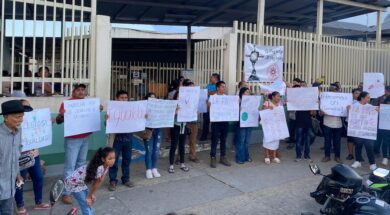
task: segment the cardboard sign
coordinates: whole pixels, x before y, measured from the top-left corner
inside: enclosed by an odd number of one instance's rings
[[[146,120],[145,115],[146,117],[147,101],[136,101],[132,102],[118,101],[109,101],[107,105],[107,112],[108,118],[106,124],[106,133],[129,133],[134,132],[141,131],[145,130]]]
[[[380,105],[379,122],[379,129],[390,130],[390,105],[386,104],[382,104]]]
[[[377,107],[370,105],[366,105],[356,104],[351,106],[349,113],[348,122],[348,136],[356,137],[366,139],[376,140],[377,136],[378,116],[378,112],[376,109]]]
[[[319,109],[318,98],[318,88],[316,87],[307,87],[305,88],[287,88],[287,109],[290,111],[298,111],[313,110],[317,110]]]
[[[97,131],[99,131],[101,126],[100,111],[100,103],[99,99],[95,98],[87,99],[68,100],[64,101],[64,107],[65,111],[64,118],[64,133],[65,137]]]
[[[23,123],[21,124],[22,132],[22,152],[34,149],[36,149],[51,145],[52,143],[52,125],[50,109],[46,108],[44,109],[36,109],[31,112],[27,112],[24,114]]]
[[[384,75],[381,73],[364,73],[364,77],[363,90],[368,92],[369,93],[371,98],[377,98],[383,95],[384,95],[385,91],[384,79]]]
[[[151,128],[158,128],[173,127],[174,125],[174,119],[177,106],[178,102],[177,100],[169,100],[153,99],[149,99],[147,103],[147,115],[148,115],[146,123],[146,127]]]
[[[211,104],[210,111],[210,121],[213,122],[239,121],[239,98],[238,96],[216,95],[212,95],[209,100]]]
[[[351,93],[344,93],[326,92],[322,92],[320,98],[320,109],[328,115],[333,116],[337,116],[344,117],[348,116],[347,105],[352,105],[353,101],[353,97]]]
[[[207,104],[208,94],[208,90],[206,89],[201,89],[200,91],[198,107],[198,113],[206,113],[207,111]]]
[[[180,87],[179,90],[179,99],[178,101],[179,109],[177,121],[180,122],[188,122],[197,121],[198,111],[198,107],[200,92],[200,87],[198,86],[196,87]]]
[[[269,109],[263,110],[259,112],[260,114],[262,127],[264,134],[264,141],[266,142],[270,142],[283,139],[289,137],[289,131],[287,125],[285,113],[283,106],[280,106],[276,107],[271,110]]]
[[[258,127],[259,123],[259,108],[261,103],[262,97],[260,96],[243,96],[241,101],[240,114],[240,127]]]
[[[250,82],[273,82],[278,80],[283,82],[283,70],[284,50],[284,46],[263,46],[252,44],[246,43],[245,48],[244,65],[245,81]]]

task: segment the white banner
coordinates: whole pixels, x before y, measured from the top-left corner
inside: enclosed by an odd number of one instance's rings
[[[384,95],[385,91],[384,79],[384,75],[381,73],[364,73],[364,77],[363,90],[368,92],[369,93],[371,98],[377,98],[383,95]]]
[[[280,95],[284,96],[286,93],[286,84],[282,81],[278,80],[272,83],[273,84],[267,85],[259,84],[259,86],[261,90],[261,92],[266,94],[270,94],[275,91],[280,93]]]
[[[100,111],[100,103],[99,99],[95,98],[89,98],[91,99],[86,99],[68,100],[64,101],[64,107],[65,111],[64,118],[64,133],[65,137],[86,133],[90,132],[99,131],[101,126]]]
[[[259,108],[261,103],[262,97],[260,96],[243,96],[241,101],[240,116],[240,127],[258,127],[259,123]]]
[[[209,100],[211,104],[210,111],[210,121],[213,122],[219,122],[224,121],[222,122],[231,121],[239,121],[239,98],[238,96],[216,95],[212,95]]]
[[[250,82],[273,82],[278,80],[283,81],[283,70],[284,50],[284,46],[263,46],[252,44],[246,43],[245,48],[244,65],[245,81]]]
[[[390,130],[390,105],[386,104],[382,104],[380,105],[379,122],[379,129]]]
[[[378,116],[378,112],[376,109],[377,107],[369,105],[364,105],[356,104],[351,106],[349,113],[348,120],[348,136],[356,137],[366,139],[376,140],[377,136]]]
[[[134,132],[141,131],[145,130],[146,120],[145,115],[146,117],[147,101],[135,101],[131,102],[121,101],[109,101],[107,104],[107,112],[108,118],[106,124],[106,133],[129,133]]]
[[[322,92],[320,96],[320,109],[327,115],[344,117],[348,116],[347,105],[352,105],[353,101],[353,97],[351,93],[344,93],[326,92]]]
[[[206,89],[201,89],[200,91],[198,107],[198,113],[204,113],[208,112],[207,109],[208,90]]]
[[[149,99],[147,105],[147,116],[146,127],[151,128],[158,128],[173,127],[175,114],[178,102],[177,100],[169,100],[153,99]]]
[[[23,118],[23,123],[21,124],[22,132],[22,152],[43,147],[48,146],[52,144],[52,126],[51,113],[49,107],[44,109],[36,109],[31,112],[26,112]]]
[[[316,87],[306,87],[304,88],[287,88],[287,109],[290,111],[298,111],[313,110],[317,110],[319,109],[318,98],[318,88]]]
[[[178,122],[190,122],[197,121],[198,113],[197,109],[198,109],[199,100],[200,92],[200,88],[201,87],[198,86],[194,87],[180,87],[179,90],[179,101],[178,99],[179,111],[177,117]]]
[[[289,131],[287,125],[285,113],[283,106],[279,106],[272,109],[272,110],[268,109],[260,111],[260,115],[262,127],[264,135],[264,141],[266,142],[270,142],[287,138],[289,137]]]

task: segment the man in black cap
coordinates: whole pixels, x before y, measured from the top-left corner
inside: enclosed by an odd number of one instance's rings
[[[0,124],[0,165],[1,169],[0,180],[0,215],[13,215],[13,204],[16,187],[16,181],[21,184],[22,180],[19,174],[19,159],[22,147],[21,142],[21,131],[20,126],[23,120],[24,112],[32,111],[32,107],[23,107],[21,100],[11,100],[1,104],[2,111],[1,115],[4,115],[4,122]]]

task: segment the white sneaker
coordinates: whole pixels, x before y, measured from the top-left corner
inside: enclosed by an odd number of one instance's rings
[[[279,164],[281,163],[281,160],[280,159],[276,157],[276,158],[273,159],[273,162]]]
[[[146,178],[148,179],[152,179],[153,177],[152,170],[148,169],[146,172]]]
[[[266,164],[270,164],[271,163],[270,158],[265,158],[265,162]]]
[[[360,162],[359,161],[355,161],[351,166],[354,168],[358,168],[362,166]]]
[[[370,170],[374,171],[376,168],[377,170],[377,168],[376,164],[371,164],[370,166]]]
[[[388,159],[387,158],[383,158],[382,163],[383,165],[387,166],[388,164]]]
[[[157,178],[161,177],[161,175],[155,167],[153,170],[152,168],[152,173],[155,178]]]

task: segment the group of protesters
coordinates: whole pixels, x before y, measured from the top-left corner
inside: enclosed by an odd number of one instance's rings
[[[92,132],[65,137],[64,181],[66,186],[61,200],[67,204],[72,204],[74,197],[79,204],[83,214],[95,214],[91,206],[96,200],[96,192],[102,184],[107,174],[109,178],[108,190],[115,191],[119,181],[117,175],[120,164],[121,168],[121,184],[129,188],[134,187],[134,183],[130,180],[130,169],[133,134],[129,133],[110,134],[108,138],[108,146],[97,151],[92,159],[87,163],[87,156],[89,144],[89,137]],[[23,182],[28,174],[33,182],[35,199],[35,209],[40,210],[50,209],[50,205],[42,201],[43,177],[38,149],[21,153],[21,125],[24,113],[33,109],[26,99],[3,102],[1,106],[4,121],[0,126],[0,165],[2,169],[0,176],[0,214],[13,214],[13,202],[16,201],[17,214],[23,215],[28,213],[24,206],[23,195]],[[295,148],[295,161],[299,162],[303,159],[311,163],[310,147],[313,142],[318,129],[322,131],[324,138],[324,157],[321,162],[329,162],[333,151],[335,162],[342,163],[340,148],[341,141],[348,119],[329,115],[322,111],[288,111],[288,121],[290,136],[287,148],[291,149]],[[169,130],[170,144],[168,173],[175,174],[175,163],[184,172],[191,171],[185,163],[185,147],[187,136],[189,136],[189,162],[200,163],[196,153],[198,130],[198,122],[178,122],[176,115],[174,125]],[[386,130],[378,130],[378,137],[376,141],[348,136],[348,149],[347,160],[355,160],[351,166],[355,168],[361,167],[363,160],[361,147],[365,146],[371,170],[376,169],[375,158],[382,148],[383,157],[382,164],[387,166],[390,153],[390,133]],[[227,153],[227,139],[230,122],[210,122],[210,111],[203,113],[203,123],[199,141],[206,141],[211,130],[210,168],[217,168],[217,147],[219,144],[219,163],[225,166],[231,166]],[[160,128],[146,128],[149,137],[143,139],[145,150],[145,175],[147,179],[157,178],[161,177],[158,167],[162,132]],[[235,135],[233,143],[235,150],[235,163],[240,164],[252,161],[248,147],[251,141],[252,128],[240,127],[239,122],[235,126]],[[390,104],[390,87],[386,87],[386,94],[379,98],[372,101],[369,94],[358,87],[352,91],[354,100],[353,105],[369,105]],[[280,140],[267,142],[263,140],[264,160],[266,164],[281,163],[280,154]],[[220,79],[219,74],[215,73],[210,76],[210,82],[206,87],[209,96],[221,96],[226,95],[226,83]],[[273,109],[286,104],[281,92],[276,91],[264,95],[265,99],[264,103],[257,108],[260,110]],[[173,100],[178,100],[180,96],[179,91],[181,87],[195,86],[193,81],[180,77],[171,84],[167,98]],[[86,85],[78,84],[73,87],[71,100],[86,98]],[[19,157],[31,153],[35,160],[35,164],[22,170],[19,166]],[[240,82],[236,93],[241,100],[243,96],[252,95],[251,88],[246,82]],[[58,114],[53,122],[60,124],[64,122],[65,107],[62,103]],[[129,94],[125,91],[121,90],[116,93],[116,101],[129,101]],[[298,88],[306,87],[305,82],[297,78],[286,87]],[[329,85],[329,92],[341,92],[341,85],[337,82]],[[149,92],[144,99],[152,99],[157,98],[155,93]],[[313,121],[318,122],[318,128],[313,130]],[[316,81],[313,86],[320,86],[322,81]],[[212,104],[208,102],[209,111]],[[103,112],[103,105],[99,108]],[[111,116],[106,115],[106,120]]]

